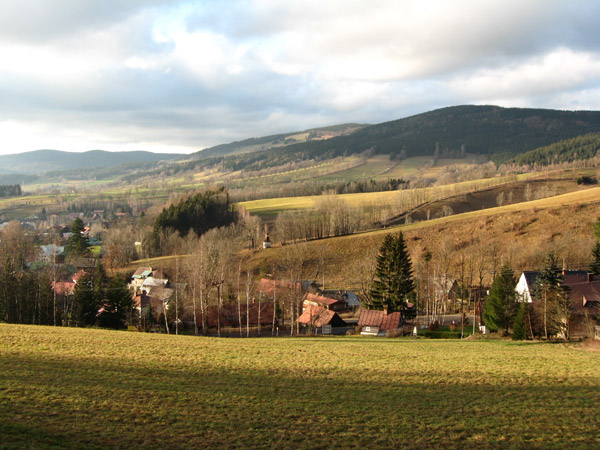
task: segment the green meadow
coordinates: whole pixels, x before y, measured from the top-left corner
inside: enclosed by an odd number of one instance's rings
[[[0,448],[371,448],[591,448],[600,446],[598,406],[600,399],[600,351],[583,345],[547,343],[517,343],[495,340],[443,340],[334,337],[223,339],[100,330],[6,325],[0,325]]]

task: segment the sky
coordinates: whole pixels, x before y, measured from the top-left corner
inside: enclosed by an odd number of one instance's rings
[[[380,123],[443,107],[464,104],[492,104],[509,107],[600,110],[600,3],[596,0],[440,0],[319,0],[193,1],[137,0],[1,0],[0,5],[0,155],[48,148],[78,152],[94,149],[186,153],[237,140],[342,123]]]

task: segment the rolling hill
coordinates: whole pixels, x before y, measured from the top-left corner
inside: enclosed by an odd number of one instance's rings
[[[566,111],[467,105],[449,107],[397,120],[355,129],[350,133],[319,140],[306,139],[289,145],[263,145],[268,142],[273,143],[275,137],[245,141],[234,146],[219,146],[194,154],[199,157],[209,157],[210,162],[222,162],[224,168],[232,170],[259,170],[299,161],[313,159],[317,161],[366,152],[373,154],[388,154],[395,159],[402,159],[406,157],[429,155],[443,157],[455,157],[467,153],[484,155],[498,163],[506,161],[520,154],[564,140],[591,133],[600,132],[600,111]]]
[[[100,150],[94,150],[81,153],[68,152],[56,150],[38,150],[18,154],[0,155],[0,173],[11,174],[40,174],[52,171],[58,171],[98,167],[109,167],[129,163],[138,163],[153,162],[165,160],[173,160],[184,156],[180,154],[155,153],[144,151],[112,152]]]

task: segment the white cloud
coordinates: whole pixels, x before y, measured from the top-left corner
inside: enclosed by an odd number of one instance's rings
[[[489,103],[511,106],[600,109],[600,50],[596,21],[600,14],[600,3],[590,0],[562,2],[508,0],[444,1],[347,0],[282,2],[277,0],[229,1],[106,0],[101,2],[4,0],[0,4],[0,152],[50,147],[81,150],[93,148],[172,148],[192,150],[241,138],[350,121],[377,122],[452,104]]]

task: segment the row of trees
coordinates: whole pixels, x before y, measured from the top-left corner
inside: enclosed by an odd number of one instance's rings
[[[22,194],[21,186],[18,184],[10,184],[8,185],[0,185],[0,198],[3,197],[8,197],[21,196]]]

